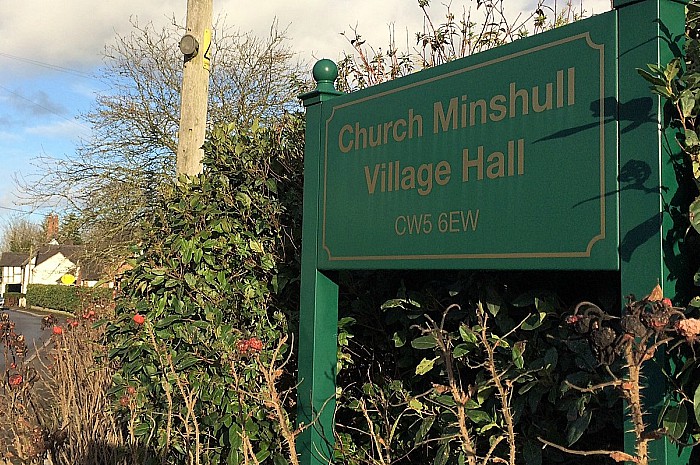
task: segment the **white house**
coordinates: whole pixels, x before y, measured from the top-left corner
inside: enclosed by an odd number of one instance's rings
[[[28,254],[24,253],[8,252],[3,252],[0,256],[0,294],[4,295],[6,292],[23,292],[22,285],[22,280],[24,264],[28,257]]]
[[[55,243],[51,243],[38,249],[36,254],[29,259],[25,260],[24,265],[22,284],[22,289],[26,292],[28,284],[52,284],[50,285],[62,284],[61,280],[65,274],[70,274],[77,277],[79,270],[79,256],[82,252],[82,248],[78,246],[68,245],[60,245]]]

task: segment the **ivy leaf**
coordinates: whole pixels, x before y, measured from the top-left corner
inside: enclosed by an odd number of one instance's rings
[[[423,403],[419,400],[415,398],[414,398],[409,401],[408,406],[410,408],[418,412],[422,411],[423,407]]]
[[[592,415],[592,411],[588,410],[581,416],[569,425],[567,433],[567,440],[569,447],[573,444],[578,441],[587,428],[590,422]]]
[[[469,353],[471,349],[469,345],[465,344],[459,344],[453,349],[452,356],[455,358],[459,358]]]
[[[525,443],[523,450],[523,454],[524,462],[529,465],[542,465],[542,445],[535,441],[530,440]]]
[[[260,241],[256,241],[251,239],[250,241],[249,239],[249,246],[252,251],[259,253],[264,253],[264,249],[262,244]]]
[[[533,314],[525,320],[520,329],[527,330],[533,330],[541,326],[547,314],[544,312],[539,312]]]
[[[429,417],[424,418],[416,434],[415,439],[415,443],[418,444],[424,439],[431,428],[434,422],[436,417],[432,416],[427,416]]]
[[[414,348],[419,350],[436,348],[437,344],[437,341],[434,335],[428,335],[419,337],[411,341],[411,346]]]
[[[449,442],[444,444],[438,449],[434,463],[434,465],[445,465],[450,457],[450,451]]]
[[[697,197],[691,204],[689,209],[691,225],[696,229],[696,231],[700,232],[700,197]]]
[[[435,361],[437,361],[439,357],[434,357],[436,358],[430,359],[424,358],[417,366],[415,371],[416,375],[423,375],[429,372],[434,367]]]
[[[395,347],[398,348],[403,347],[405,344],[405,336],[399,332],[395,332],[392,338]]]
[[[460,336],[464,342],[471,343],[476,343],[477,339],[477,336],[472,329],[468,327],[465,325],[461,325],[459,329]]]
[[[682,114],[686,119],[692,114],[695,104],[695,98],[691,95],[685,92],[680,99],[680,103]],[[687,130],[686,132],[686,138],[687,136]]]
[[[682,435],[686,428],[688,419],[688,413],[684,404],[669,407],[664,414],[662,422],[663,426],[666,430],[668,435],[672,438],[678,440]]]
[[[522,369],[524,366],[524,362],[523,353],[525,349],[525,341],[519,341],[514,344],[512,349],[511,356],[513,361],[515,365],[518,369]]]
[[[693,402],[694,410],[695,417],[697,422],[700,423],[700,387],[699,385],[694,394]]]
[[[665,85],[665,81],[658,77],[641,68],[636,68],[637,72],[646,80],[650,83],[656,85]]]
[[[464,412],[468,418],[475,423],[480,424],[486,424],[492,421],[490,417],[489,414],[484,411],[480,410],[468,410]]]
[[[235,198],[238,202],[242,203],[245,207],[249,207],[252,203],[251,199],[247,194],[242,192],[238,192],[237,194],[236,192]]]

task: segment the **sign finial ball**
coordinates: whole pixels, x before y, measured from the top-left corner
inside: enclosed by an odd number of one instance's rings
[[[314,80],[318,83],[323,82],[329,82],[333,83],[338,76],[338,69],[336,64],[332,60],[328,59],[321,59],[314,65],[313,70],[313,76]]]

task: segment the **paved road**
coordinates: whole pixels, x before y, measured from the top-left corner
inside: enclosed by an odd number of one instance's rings
[[[27,355],[29,357],[35,353],[34,347],[41,347],[50,337],[50,329],[42,331],[41,326],[42,315],[34,314],[27,311],[13,308],[11,309],[3,309],[1,313],[7,313],[11,320],[15,322],[15,333],[24,335],[28,350]]]

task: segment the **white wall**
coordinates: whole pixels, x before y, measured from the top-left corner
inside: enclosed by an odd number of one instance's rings
[[[60,253],[58,253],[38,265],[32,267],[29,283],[34,284],[53,284],[51,285],[61,284],[60,280],[63,275],[70,272],[75,273],[75,264]]]

